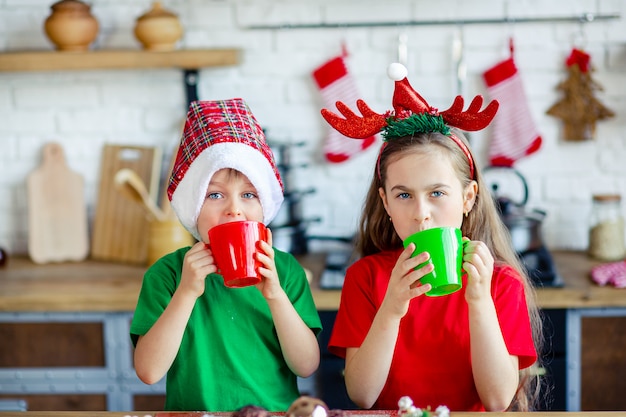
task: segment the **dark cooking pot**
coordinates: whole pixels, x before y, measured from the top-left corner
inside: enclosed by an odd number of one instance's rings
[[[541,232],[541,228],[542,222],[545,217],[546,213],[543,211],[535,209],[531,211],[527,211],[524,207],[512,206],[509,203],[507,212],[501,212],[501,216],[503,221],[510,233],[513,247],[517,252],[522,253],[531,250],[538,249],[543,246],[543,242]]]
[[[543,211],[538,209],[528,210],[525,206],[528,199],[528,188],[526,179],[516,169],[509,167],[490,166],[483,169],[485,180],[490,187],[503,222],[509,231],[513,247],[518,253],[541,248],[543,244],[541,229],[542,222],[547,214]],[[518,192],[517,200],[509,196],[515,187]],[[511,177],[518,184],[510,184]],[[510,180],[507,187],[506,179]]]

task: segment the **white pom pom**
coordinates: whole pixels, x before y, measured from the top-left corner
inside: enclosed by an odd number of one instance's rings
[[[413,404],[413,403],[412,399],[408,396],[404,396],[399,399],[398,404],[400,410],[404,410],[405,411],[410,409]]]
[[[438,417],[449,417],[450,415],[450,411],[448,407],[443,405],[441,405],[437,407],[436,412]]]
[[[399,63],[393,63],[388,66],[387,73],[389,78],[395,81],[399,81],[407,77],[408,72],[407,68],[403,65]]]
[[[325,408],[317,404],[311,414],[311,417],[327,417],[327,413]]]

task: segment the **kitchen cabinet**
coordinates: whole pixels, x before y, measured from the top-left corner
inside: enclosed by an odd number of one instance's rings
[[[136,377],[132,364],[132,350],[129,334],[129,329],[132,312],[65,312],[44,312],[0,313],[0,339],[11,342],[0,345],[0,398],[17,398],[25,400],[29,410],[100,410],[163,409],[164,380],[152,386],[145,385]]]
[[[4,341],[0,346],[0,397],[26,400],[29,410],[131,410],[136,402],[148,398],[157,400],[164,391],[164,382],[149,387],[137,379],[132,366],[132,350],[129,334],[130,320],[140,287],[144,267],[93,261],[75,263],[36,265],[25,259],[11,258],[0,272],[0,339]]]
[[[541,357],[542,363],[541,367],[542,371],[542,394],[538,406],[540,410],[563,411],[567,410],[567,381],[566,364],[567,360],[566,355],[566,319],[567,309],[545,309],[542,311],[543,329],[545,339]]]
[[[572,340],[568,342],[568,349],[572,348],[572,358],[578,357],[578,361],[571,362],[573,376],[580,379],[574,383],[580,383],[580,410],[626,410],[626,344],[626,314],[623,309],[605,309],[588,312],[578,311],[572,313],[580,316],[576,319],[572,319],[569,324],[581,327],[570,333],[573,335],[580,334],[580,340]],[[621,295],[626,299],[626,293]]]
[[[145,267],[88,260],[83,262],[38,265],[24,258],[10,258],[6,266],[0,269],[0,340],[11,342],[0,345],[0,398],[26,399],[30,409],[103,410],[159,410],[163,404],[164,382],[149,387],[138,380],[132,367],[132,348],[128,331]],[[626,409],[624,402],[626,363],[626,290],[595,286],[587,276],[593,263],[581,252],[555,252],[554,259],[566,285],[562,288],[543,288],[536,290],[539,304],[553,329],[546,332],[550,340],[544,357],[552,359],[546,363],[546,375],[553,378],[557,375],[566,382],[555,383],[559,403],[553,402],[552,408],[570,410]],[[333,407],[350,409],[342,379],[343,361],[325,351],[339,301],[340,290],[321,290],[316,283],[324,267],[324,255],[309,254],[298,258],[314,275],[312,288],[315,302],[324,323],[324,331],[320,337],[322,352],[322,366],[312,381],[313,389]]]
[[[319,311],[322,324],[324,330],[319,337],[320,350],[321,356],[320,367],[315,375],[316,387],[316,396],[323,399],[330,409],[338,409],[349,410],[358,408],[348,397],[343,374],[345,363],[344,359],[338,357],[330,353],[327,347],[336,315],[336,310]]]

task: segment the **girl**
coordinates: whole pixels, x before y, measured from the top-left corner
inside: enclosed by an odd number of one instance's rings
[[[337,106],[346,119],[322,110],[325,119],[343,134],[357,138],[370,136],[373,129],[382,129],[385,138],[366,199],[358,236],[357,249],[363,257],[347,270],[339,309],[328,350],[346,359],[345,378],[348,395],[359,406],[365,408],[394,409],[401,397],[407,395],[422,407],[444,405],[455,411],[530,409],[531,385],[527,370],[536,361],[541,325],[530,282],[510,244],[508,235],[474,161],[466,140],[454,126],[468,130],[482,130],[498,111],[494,101],[481,112],[482,99],[475,99],[466,112],[462,112],[463,102],[458,98],[449,110],[440,113],[428,105],[410,86],[405,76],[406,70],[394,75],[396,81],[393,115],[377,115],[360,100],[357,105],[365,117],[360,119],[340,102]],[[430,257],[426,252],[410,257],[416,246],[412,244],[403,250],[402,241],[412,233],[439,226],[459,227],[467,243],[463,252],[463,289],[445,297],[425,297],[431,285],[411,285],[433,270],[431,264],[415,269]]]

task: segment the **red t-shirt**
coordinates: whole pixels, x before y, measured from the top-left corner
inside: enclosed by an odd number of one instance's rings
[[[411,397],[417,407],[434,409],[441,404],[453,411],[485,411],[476,389],[471,370],[469,325],[467,304],[465,300],[466,276],[464,276],[462,289],[450,295],[439,297],[421,296],[412,300],[407,314],[401,321],[398,338],[388,378],[382,391],[373,408],[378,409],[398,409],[398,399],[405,395]],[[386,293],[390,274],[400,254],[401,250],[384,252],[365,257],[354,263],[347,271],[338,312],[329,343],[329,351],[345,359],[346,348],[361,346]],[[505,342],[510,354],[518,356],[520,369],[528,367],[536,361],[537,356],[532,337],[530,322],[521,278],[514,269],[506,265],[499,265],[494,268],[491,291]]]

